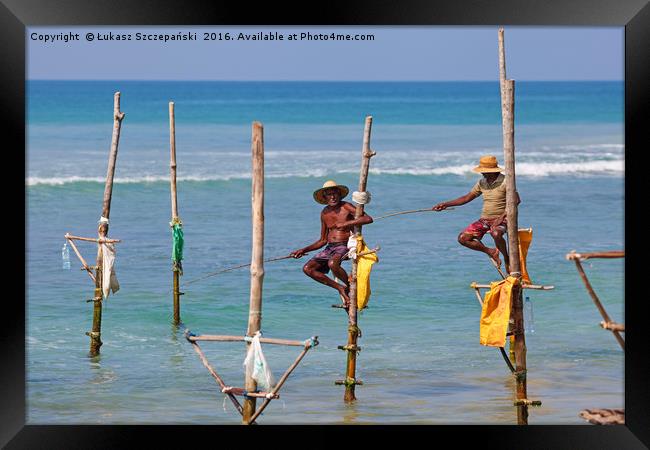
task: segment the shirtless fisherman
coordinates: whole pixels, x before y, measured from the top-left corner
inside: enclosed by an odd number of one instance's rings
[[[460,244],[473,250],[484,252],[491,258],[495,267],[499,268],[501,264],[499,257],[499,251],[504,255],[506,270],[509,274],[509,258],[506,243],[503,236],[506,231],[506,187],[505,176],[499,172],[504,170],[499,167],[495,156],[487,155],[480,158],[479,165],[471,170],[483,174],[483,179],[479,180],[473,187],[469,193],[456,199],[440,203],[432,207],[432,210],[440,211],[452,206],[459,206],[467,203],[483,194],[483,205],[481,216],[478,221],[472,223],[459,234],[458,240]],[[491,234],[497,248],[488,248],[480,241],[486,232]],[[520,202],[519,194],[515,192],[517,206]]]
[[[347,242],[355,225],[364,225],[372,223],[373,219],[365,213],[358,219],[354,219],[356,208],[352,204],[341,200],[350,192],[346,186],[338,185],[334,180],[327,180],[321,189],[316,190],[313,194],[315,201],[321,204],[328,205],[321,211],[321,231],[320,238],[315,242],[303,248],[293,251],[290,255],[295,258],[300,258],[306,253],[320,248],[327,244],[326,248],[310,259],[303,267],[303,272],[308,276],[321,283],[336,289],[344,299],[345,307],[349,307],[349,282],[347,273],[341,266],[341,261],[347,259]],[[330,269],[335,276],[346,284],[342,285],[326,275]]]

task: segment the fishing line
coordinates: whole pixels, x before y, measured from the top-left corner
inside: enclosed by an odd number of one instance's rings
[[[223,273],[242,268],[251,266],[251,263],[247,263],[231,267],[214,272],[208,274],[196,279],[183,283],[183,287],[205,279]],[[374,220],[377,220],[393,216],[416,213],[421,212],[439,212],[429,208],[425,208],[427,209],[422,209],[403,211],[392,213],[382,216],[374,218]],[[270,262],[282,260],[287,259],[293,257],[290,255],[284,255],[286,256],[277,257],[264,260],[263,262]],[[444,210],[452,210],[455,208],[447,208]],[[166,292],[171,292],[171,289]],[[376,252],[379,248],[375,249]]]
[[[199,278],[195,279],[183,284],[185,286],[210,277],[226,272],[234,270],[240,268],[247,267],[252,265],[252,263],[246,263],[248,264],[243,264],[231,267],[214,272],[211,273]],[[290,255],[284,255],[286,256],[277,257],[264,260],[263,262],[270,262],[282,260],[287,259],[293,257]]]
[[[398,215],[415,213],[422,212],[439,212],[441,211],[436,211],[430,208],[425,208],[427,209],[421,209],[405,211],[397,212],[374,218],[372,219],[377,220]],[[447,208],[444,210],[452,210],[455,208],[451,207],[453,208]]]

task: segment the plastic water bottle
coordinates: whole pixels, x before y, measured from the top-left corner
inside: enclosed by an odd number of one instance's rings
[[[67,243],[64,243],[62,250],[62,268],[65,270],[70,270],[71,268],[70,259],[69,248],[67,247]]]
[[[529,297],[526,295],[524,305],[524,324],[526,332],[535,333],[534,324],[533,306]]]

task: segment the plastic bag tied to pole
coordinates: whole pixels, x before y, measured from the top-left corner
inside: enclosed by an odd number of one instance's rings
[[[246,358],[243,364],[245,368],[246,378],[252,378],[257,384],[258,388],[262,391],[268,392],[274,387],[275,383],[274,377],[262,351],[260,340],[261,332],[256,332],[253,338],[247,338],[246,341],[250,343]]]
[[[120,288],[119,282],[118,282],[114,266],[116,254],[116,250],[114,244],[108,243],[101,243],[102,251],[102,288],[103,298],[107,299],[110,293],[116,293]]]
[[[182,226],[182,222],[177,217],[170,222],[170,226],[172,227],[172,257],[173,271],[178,271],[181,276],[183,273],[182,266],[184,239]]]

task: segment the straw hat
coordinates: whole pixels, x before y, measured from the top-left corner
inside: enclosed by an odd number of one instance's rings
[[[503,170],[502,168],[498,167],[497,160],[495,156],[491,155],[485,155],[480,158],[479,165],[471,170],[475,172],[481,173],[485,173],[502,172]]]
[[[324,194],[325,190],[332,188],[338,188],[341,196],[341,199],[345,197],[349,192],[349,188],[343,185],[338,185],[334,180],[327,180],[323,185],[323,187],[313,192],[313,196],[316,202],[323,204],[328,204]]]

